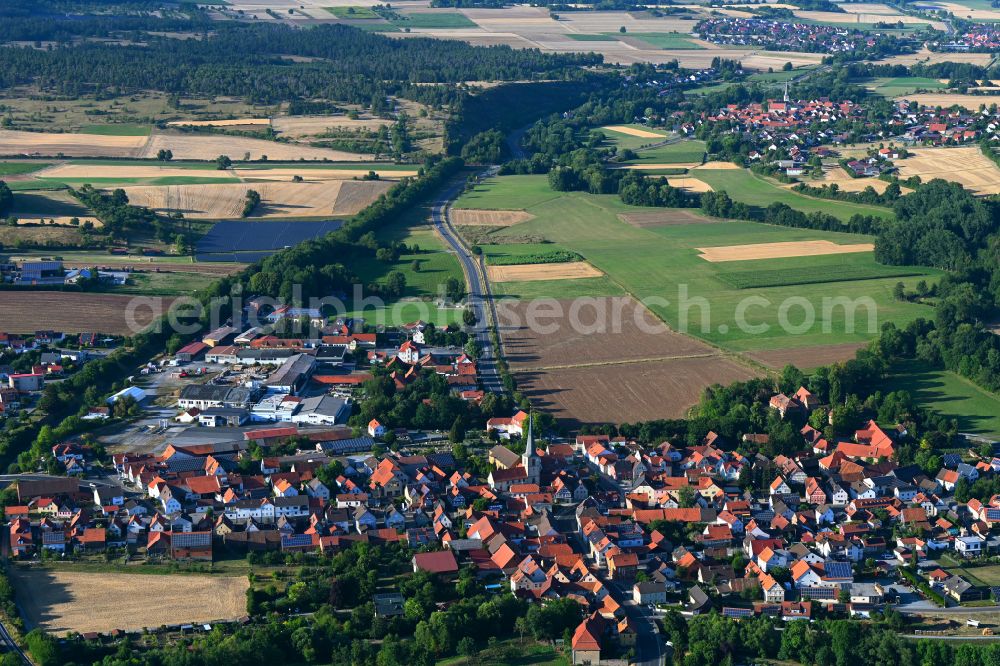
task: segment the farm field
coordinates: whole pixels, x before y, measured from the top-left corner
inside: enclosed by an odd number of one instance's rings
[[[125,136],[86,134],[31,132],[3,129],[0,133],[0,153],[6,156],[17,156],[28,155],[49,156],[68,155],[77,156],[138,157],[149,140],[148,136]]]
[[[887,98],[908,97],[918,90],[933,91],[948,88],[948,83],[935,79],[924,77],[884,77],[869,80],[863,83],[864,87]]]
[[[994,104],[1000,103],[1000,95],[975,95],[952,93],[930,93],[908,94],[903,93],[895,97],[901,98],[931,107],[940,106],[944,108],[948,108],[955,105],[964,107],[971,111],[977,111],[984,106],[988,108]]]
[[[982,154],[978,146],[965,146],[952,148],[915,148],[910,150],[911,156],[896,162],[901,178],[908,178],[917,174],[925,182],[936,178],[940,178],[961,184],[967,189],[978,194],[993,194],[1000,193],[1000,170],[995,163]]]
[[[638,158],[627,163],[647,168],[653,168],[658,165],[700,165],[703,161],[705,153],[705,143],[698,140],[682,140],[677,142],[655,147],[637,150]]]
[[[391,19],[389,23],[398,28],[408,28],[412,30],[427,29],[454,29],[477,28],[476,23],[460,13],[448,11],[442,12],[418,11],[400,12],[401,19]]]
[[[178,211],[193,219],[241,219],[247,191],[254,190],[261,195],[261,203],[250,216],[257,219],[347,216],[357,213],[394,184],[388,181],[330,181],[304,183],[276,182],[217,184],[172,185],[163,187],[147,186],[123,187],[131,203],[152,208],[159,212]]]
[[[737,289],[724,280],[725,273],[762,267],[747,261],[712,263],[699,258],[699,247],[822,240],[841,245],[871,243],[867,236],[780,227],[748,222],[720,220],[710,224],[672,224],[638,227],[622,221],[619,215],[679,215],[688,220],[704,220],[693,211],[674,211],[624,206],[616,196],[547,192],[545,177],[511,176],[492,179],[463,195],[458,204],[479,207],[506,207],[526,210],[536,217],[513,227],[495,230],[490,237],[501,243],[529,236],[549,241],[578,254],[609,277],[612,282],[641,300],[673,328],[737,352],[865,342],[876,334],[879,325],[888,320],[902,325],[919,316],[930,316],[930,307],[892,299],[892,288],[898,280],[911,289],[921,278],[933,281],[936,271],[915,270],[923,275],[812,284],[808,286],[782,285]],[[762,261],[771,270],[834,275],[847,256],[871,262],[868,253],[787,258]],[[799,305],[783,315],[799,326],[779,327],[779,305],[793,296],[802,305],[802,298],[817,317],[810,325],[802,326],[803,314]],[[739,322],[736,313],[742,301],[751,296],[766,299],[768,305],[750,308],[746,321]],[[829,304],[843,301],[828,300],[824,314],[824,299],[864,299],[865,307],[854,306],[856,313]],[[555,288],[542,296],[559,296]]]
[[[560,419],[576,423],[624,421],[679,417],[697,401],[702,387],[715,381],[724,382],[751,377],[752,371],[724,357],[715,349],[695,339],[672,331],[631,297],[607,297],[578,300],[548,300],[544,311],[528,302],[499,302],[498,314],[505,355],[521,389],[534,400],[539,400]],[[623,396],[613,407],[606,401],[609,394]]]
[[[889,217],[893,214],[888,208],[815,198],[802,195],[782,187],[743,169],[719,169],[703,168],[694,172],[698,179],[703,180],[715,190],[727,192],[734,200],[743,202],[749,205],[763,208],[775,202],[781,202],[805,213],[824,212],[846,221],[855,214]]]
[[[585,278],[600,277],[602,273],[585,262],[567,262],[565,263],[525,264],[517,265],[496,265],[487,267],[487,274],[490,281],[495,282],[527,282],[545,280],[568,280]]]
[[[26,618],[29,627],[40,626],[50,633],[61,635],[71,632],[94,632],[109,633],[116,629],[131,631],[176,624],[197,623],[236,619],[245,613],[248,582],[246,577],[183,575],[166,576],[135,573],[90,573],[42,569],[15,569],[10,575],[17,591],[18,604]],[[150,604],[146,595],[136,594],[136,590],[153,591],[160,603]]]
[[[700,258],[713,263],[762,259],[777,259],[795,257],[871,252],[875,249],[872,243],[854,244],[839,244],[824,240],[818,241],[796,241],[769,243],[754,243],[742,245],[699,247]]]
[[[891,56],[874,61],[879,64],[902,65],[909,67],[915,64],[934,64],[944,62],[950,62],[972,64],[985,67],[989,65],[993,58],[991,54],[987,53],[936,52],[931,51],[924,46],[919,52]]]
[[[47,329],[60,330],[70,333],[91,332],[116,335],[129,335],[138,332],[130,327],[126,311],[133,297],[122,294],[88,293],[85,297],[78,293],[51,291],[0,291],[0,309],[5,313],[4,326],[11,333],[30,333],[37,330]],[[148,307],[137,308],[134,313],[135,322],[140,330],[151,323],[158,314],[165,313],[172,301],[164,298],[161,313],[152,313]]]
[[[955,373],[930,367],[921,362],[913,361],[894,367],[885,383],[885,390],[903,389],[910,392],[919,404],[930,408],[948,418],[957,420],[960,432],[980,434],[993,437],[1000,437],[1000,397],[986,391]]]
[[[737,381],[745,381],[755,375],[747,368],[722,356],[710,356],[703,358],[687,358],[594,366],[574,367],[540,371],[536,370],[514,371],[519,390],[533,402],[559,419],[572,425],[587,423],[618,423],[682,417],[699,399],[704,388],[713,384],[725,385]]]
[[[632,34],[622,35],[621,39],[627,43],[632,40],[636,40],[649,45],[655,48],[677,50],[700,49],[706,48],[700,44],[689,35],[677,33],[630,33]]]
[[[775,370],[780,370],[789,364],[803,370],[810,370],[818,367],[848,360],[855,357],[858,349],[863,347],[863,343],[843,343],[845,344],[824,345],[776,350],[771,350],[748,352],[744,355],[760,364]]]
[[[81,204],[66,191],[52,191],[50,192],[19,192],[15,194],[13,206],[8,214],[17,218],[20,225],[26,222],[36,223],[42,220],[54,220],[56,224],[70,224],[71,218],[77,218],[81,224],[88,221],[97,226],[102,225],[91,213],[89,209]]]

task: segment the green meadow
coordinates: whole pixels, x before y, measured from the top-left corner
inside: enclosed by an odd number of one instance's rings
[[[919,90],[924,91],[936,91],[948,89],[948,84],[937,79],[925,77],[908,77],[886,77],[867,80],[862,84],[867,88],[880,95],[890,98],[912,94]]]
[[[893,300],[892,289],[898,280],[912,290],[921,278],[933,283],[935,272],[914,270],[922,275],[819,282],[805,285],[783,285],[737,288],[726,275],[762,268],[785,272],[786,283],[796,271],[811,275],[836,275],[850,256],[865,265],[874,263],[867,254],[802,257],[752,262],[739,261],[712,263],[700,258],[698,248],[802,240],[827,240],[840,244],[871,242],[867,236],[771,226],[753,222],[733,221],[638,228],[621,221],[619,214],[663,210],[626,206],[616,195],[593,195],[577,192],[561,193],[548,190],[545,176],[505,176],[492,179],[460,197],[459,208],[525,209],[536,218],[493,232],[498,242],[526,237],[543,238],[560,248],[576,252],[605,274],[605,278],[496,285],[498,294],[564,298],[587,295],[610,295],[622,290],[644,300],[659,317],[675,328],[735,351],[776,349],[863,341],[874,337],[882,323],[890,321],[903,325],[919,316],[932,316],[931,307]],[[538,253],[554,246],[545,243],[526,244],[523,253]],[[847,326],[850,316],[844,303],[853,303],[854,328]],[[807,307],[816,319],[811,326],[805,319]],[[508,244],[497,251],[511,252]],[[488,256],[492,246],[483,245]],[[778,325],[785,319],[791,326]]]
[[[697,43],[688,35],[679,33],[628,33],[626,36],[632,37],[640,40],[656,48],[671,50],[701,50],[705,48]]]
[[[699,169],[691,174],[710,185],[714,190],[727,192],[732,199],[760,208],[765,208],[773,202],[781,202],[805,213],[822,212],[835,216],[845,221],[855,214],[891,217],[892,211],[886,207],[866,205],[809,197],[780,186],[745,169]]]
[[[910,361],[894,367],[885,383],[885,390],[905,390],[910,392],[919,404],[928,407],[948,418],[957,420],[960,432],[979,434],[994,437],[1000,437],[1000,396],[988,392],[955,373],[933,368],[922,362]]]

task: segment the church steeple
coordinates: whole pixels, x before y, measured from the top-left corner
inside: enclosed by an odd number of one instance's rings
[[[522,459],[522,464],[525,470],[526,475],[530,483],[540,483],[541,465],[541,461],[536,452],[533,434],[533,412],[529,412],[528,419],[528,430],[525,443],[525,450]]]

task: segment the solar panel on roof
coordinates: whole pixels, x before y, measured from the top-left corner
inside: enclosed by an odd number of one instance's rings
[[[312,545],[312,536],[307,534],[296,534],[292,535],[282,535],[282,547],[299,547]]]
[[[723,607],[722,613],[724,617],[739,618],[751,617],[753,613],[752,609]]]
[[[849,578],[853,576],[851,564],[847,562],[831,561],[825,562],[825,570],[827,578]]]

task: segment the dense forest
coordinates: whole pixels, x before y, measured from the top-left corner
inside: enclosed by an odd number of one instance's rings
[[[0,72],[0,88],[33,83],[50,92],[76,97],[91,93],[129,93],[152,89],[185,96],[233,95],[251,102],[270,104],[300,99],[322,98],[379,107],[387,95],[404,93],[428,101],[436,92],[425,92],[415,83],[455,83],[472,80],[563,79],[579,66],[601,63],[601,57],[593,54],[548,55],[532,49],[516,50],[506,46],[474,47],[458,40],[394,39],[340,25],[321,25],[305,31],[274,24],[221,24],[209,38],[182,40],[146,35],[143,44],[126,46],[88,42],[46,50],[5,46],[1,53],[5,65]],[[309,62],[289,62],[288,56],[315,59]]]
[[[122,0],[107,2],[92,0],[33,0],[29,2],[5,0],[0,3],[0,41],[45,42],[67,43],[80,38],[117,38],[147,31],[202,32],[212,28],[212,19],[195,5],[183,5],[145,0]]]

